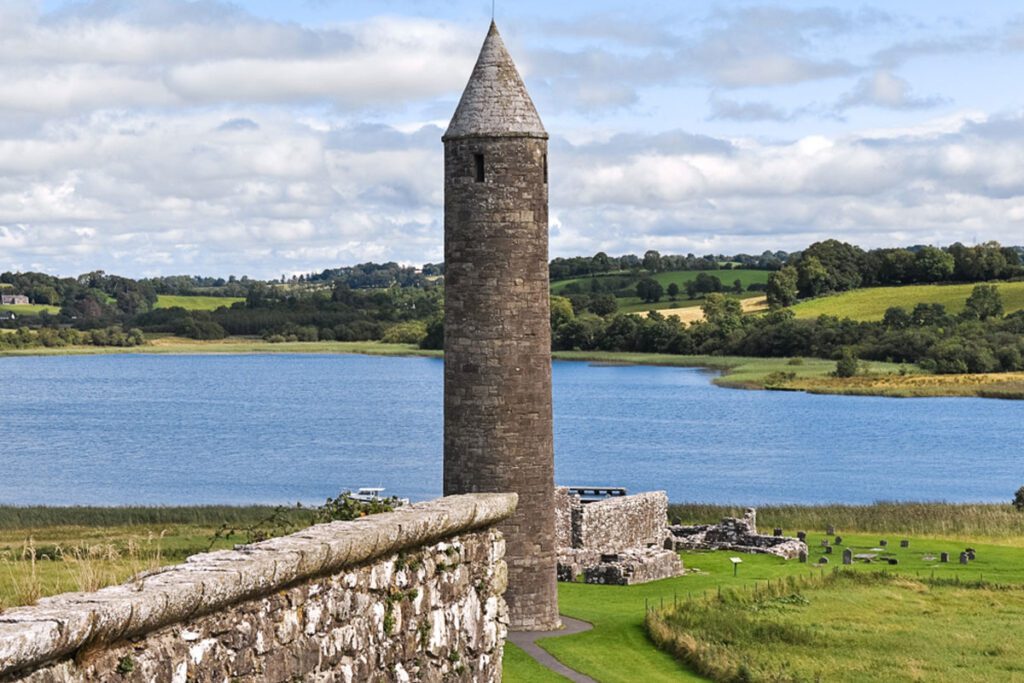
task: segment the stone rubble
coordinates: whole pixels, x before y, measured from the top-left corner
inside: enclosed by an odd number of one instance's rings
[[[743,518],[724,518],[718,525],[672,525],[667,528],[670,534],[665,546],[674,550],[728,550],[746,553],[760,553],[771,554],[788,559],[795,559],[808,552],[807,545],[802,540],[791,537],[758,534],[756,524],[756,509],[747,508]]]

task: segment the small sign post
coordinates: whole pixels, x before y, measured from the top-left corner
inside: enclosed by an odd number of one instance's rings
[[[742,559],[738,557],[731,557],[730,560],[732,562],[734,570],[734,577],[738,576],[737,575],[738,567],[741,562],[742,564]]]

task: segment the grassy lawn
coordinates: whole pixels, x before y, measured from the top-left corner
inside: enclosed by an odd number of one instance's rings
[[[211,311],[223,306],[228,307],[237,302],[246,300],[240,297],[194,296],[159,295],[155,308],[163,308],[180,307],[189,310],[198,310]]]
[[[827,570],[814,565],[825,553],[818,543],[826,536],[809,529],[810,564],[803,564],[765,555],[744,555],[737,578],[732,577],[731,552],[689,552],[682,555],[687,570],[700,570],[682,577],[636,586],[622,587],[579,584],[560,584],[559,596],[562,613],[595,624],[592,631],[572,636],[541,640],[541,646],[569,666],[603,682],[635,681],[640,670],[646,683],[705,679],[670,655],[654,647],[644,628],[645,605],[659,608],[702,596],[717,595],[718,590],[740,589],[748,592],[787,577],[821,577]],[[1005,583],[1024,584],[1024,549],[1007,545],[981,544],[963,540],[947,540],[909,536],[910,548],[899,549],[900,535],[890,533],[888,550],[900,563],[894,567],[875,563],[854,565],[853,571],[869,573],[879,570],[881,566],[912,579],[931,576],[968,581],[984,580]],[[840,528],[845,544],[859,552],[870,552],[883,537],[879,535],[851,534]],[[959,565],[955,559],[968,543],[977,550],[977,560],[966,566]],[[943,551],[949,552],[954,562],[943,564],[927,559]],[[833,566],[840,561],[841,555],[828,555]],[[818,608],[813,614],[829,611]],[[940,640],[933,648],[949,641]]]
[[[506,641],[503,662],[503,680],[507,683],[566,683],[568,679],[542,666],[525,652],[510,641]]]
[[[18,317],[27,316],[36,316],[40,313],[45,311],[55,315],[60,312],[60,307],[40,304],[27,304],[23,305],[4,305],[0,306],[0,310],[14,312]]]
[[[806,301],[795,305],[792,309],[798,318],[815,318],[821,315],[834,315],[841,318],[847,317],[860,321],[880,321],[889,307],[899,306],[909,310],[919,303],[943,304],[950,313],[958,313],[963,310],[966,301],[976,284],[938,285],[913,285],[898,287],[866,288]],[[1002,296],[1006,313],[1024,309],[1024,282],[996,283]]]
[[[698,599],[652,613],[648,621],[652,637],[714,680],[771,680],[918,681],[922,680],[971,681],[1017,680],[1024,676],[1024,636],[1016,626],[1024,609],[1024,586],[999,586],[987,583],[967,584],[890,574],[835,570],[823,577],[765,587],[759,592],[727,591],[720,597]]]

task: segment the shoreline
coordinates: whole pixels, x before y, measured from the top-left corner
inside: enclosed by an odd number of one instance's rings
[[[799,391],[812,394],[887,397],[892,398],[984,398],[1018,400],[1024,399],[1024,372],[956,375],[934,375],[925,373],[914,366],[864,361],[866,373],[850,378],[832,377],[835,361],[809,358],[762,358],[731,356],[680,356],[668,354],[592,351],[557,351],[552,354],[555,360],[588,362],[601,364],[701,368],[721,373],[711,381],[722,388],[779,391]],[[281,354],[335,354],[440,358],[444,353],[439,350],[421,349],[411,344],[387,344],[379,342],[295,342],[269,343],[261,339],[236,337],[214,341],[198,341],[174,337],[159,337],[142,346],[124,347],[71,346],[54,348],[38,347],[0,351],[0,357],[104,355],[258,355]]]

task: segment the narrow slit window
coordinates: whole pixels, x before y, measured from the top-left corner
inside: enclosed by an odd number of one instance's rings
[[[543,181],[545,185],[548,184],[548,158],[545,153],[543,156]]]
[[[484,158],[483,154],[474,154],[475,170],[475,182],[482,183],[485,179],[485,175]]]

